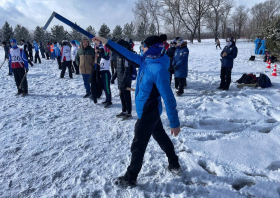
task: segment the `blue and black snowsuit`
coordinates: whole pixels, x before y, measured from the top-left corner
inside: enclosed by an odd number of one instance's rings
[[[169,57],[165,54],[160,54],[163,48],[163,44],[159,45],[156,44],[152,46],[144,53],[143,57],[130,51],[123,47],[109,40],[108,41],[107,45],[111,50],[115,50],[120,55],[132,63],[140,66],[138,72],[136,85],[135,98],[136,110],[138,117],[138,119],[135,125],[134,137],[131,149],[132,154],[131,161],[124,178],[129,181],[136,181],[138,175],[142,166],[144,154],[151,135],[155,139],[166,154],[171,168],[180,168],[177,155],[175,153],[173,145],[167,134],[166,134],[161,121],[160,116],[162,112],[162,107],[161,98],[163,98],[167,115],[169,119],[171,128],[176,128],[180,126],[178,115],[176,108],[176,101],[171,89],[169,80],[170,76],[168,69],[170,65]]]
[[[263,56],[265,53],[266,45],[266,41],[264,38],[261,42],[262,44],[258,52],[258,54],[261,54],[261,51]]]
[[[255,40],[255,54],[258,54],[259,48],[259,46],[260,48],[259,43],[261,43],[261,39],[259,38],[258,38],[256,39]]]
[[[220,84],[219,89],[228,90],[231,82],[231,74],[233,66],[234,60],[237,56],[238,52],[238,50],[235,44],[235,42],[231,42],[233,43],[229,46],[225,46],[220,55],[221,55],[222,59],[221,60],[221,71],[220,76],[221,80]],[[227,55],[224,57],[223,58],[223,54],[225,51]]]
[[[37,41],[33,41],[33,46],[35,50],[35,59],[34,63],[38,63],[37,62],[38,59],[40,64],[41,62],[41,60],[39,54],[39,47],[36,42]]]

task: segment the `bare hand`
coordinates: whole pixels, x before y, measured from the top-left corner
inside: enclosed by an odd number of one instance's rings
[[[92,41],[97,45],[101,44],[99,43],[102,42],[104,46],[105,45],[106,45],[108,41],[108,39],[102,37],[96,36],[93,38],[92,37]]]
[[[171,135],[174,135],[176,137],[180,132],[180,127],[176,127],[178,128],[171,128]]]
[[[227,56],[227,53],[225,51],[223,54],[223,57]]]

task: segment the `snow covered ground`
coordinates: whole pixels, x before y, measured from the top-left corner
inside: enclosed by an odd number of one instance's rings
[[[116,84],[111,86],[113,97],[113,106],[109,109],[104,109],[100,102],[104,100],[105,94],[96,106],[91,100],[82,98],[85,92],[81,75],[74,75],[74,79],[69,79],[67,72],[64,79],[59,79],[59,71],[56,61],[45,60],[31,68],[28,74],[29,97],[15,97],[16,89],[13,77],[7,75],[7,64],[0,71],[0,197],[140,197],[224,197],[280,197],[280,77],[270,77],[274,86],[268,89],[254,88],[237,88],[235,83],[232,83],[229,92],[216,90],[219,85],[220,62],[219,57],[220,50],[216,50],[212,39],[190,45],[188,86],[183,97],[176,97],[182,131],[178,137],[171,137],[184,171],[182,177],[174,177],[166,171],[168,160],[155,141],[151,139],[146,151],[143,167],[138,178],[138,187],[133,189],[118,188],[112,184],[112,178],[123,175],[130,161],[130,147],[133,137],[133,131],[136,118],[135,107],[133,103],[133,119],[122,122],[114,116],[121,111],[121,107]],[[263,56],[258,56],[254,62],[248,61],[254,48],[253,43],[237,42],[239,53],[233,69],[233,82],[240,78],[243,73],[253,72],[258,75],[261,71],[271,76],[272,70],[266,69],[266,63],[261,62]],[[170,134],[169,122],[164,110],[162,117],[163,124],[168,134]],[[5,54],[0,48],[0,63]],[[174,84],[171,85],[175,93]],[[222,47],[226,42],[222,41]]]

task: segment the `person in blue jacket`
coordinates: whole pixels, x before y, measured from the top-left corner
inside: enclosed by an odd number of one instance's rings
[[[177,45],[177,49],[175,50],[175,54],[173,60],[173,67],[175,71],[174,73],[175,79],[175,88],[178,88],[177,95],[180,96],[184,93],[184,88],[186,85],[186,79],[188,75],[188,61],[189,51],[187,47],[187,42],[185,41],[181,38],[179,38],[178,41]]]
[[[231,82],[231,74],[233,66],[234,60],[237,57],[238,51],[233,37],[230,38],[227,38],[226,41],[227,44],[222,51],[220,55],[221,55],[222,59],[221,60],[221,71],[220,76],[221,80],[220,85],[217,89],[228,90]]]
[[[37,62],[38,59],[40,64],[41,64],[41,60],[39,54],[39,47],[36,42],[37,41],[33,41],[33,46],[35,50],[35,59],[34,63],[38,63]]]
[[[261,40],[259,36],[255,39],[255,54],[258,54],[259,48],[259,43],[261,43]]]
[[[54,42],[54,56],[56,57],[59,69],[60,70],[62,70],[61,56],[61,52],[57,44],[57,42]]]
[[[128,187],[126,186],[134,187],[139,173],[141,169],[146,148],[151,136],[157,141],[161,148],[167,155],[169,164],[168,169],[172,172],[180,172],[180,164],[173,145],[170,139],[164,129],[160,117],[162,110],[161,98],[163,98],[168,118],[170,122],[171,135],[177,136],[180,131],[180,124],[176,107],[176,101],[170,86],[170,75],[168,71],[169,64],[169,58],[166,54],[162,53],[163,47],[163,40],[158,36],[148,36],[143,42],[143,56],[134,53],[112,41],[101,37],[95,37],[91,40],[97,44],[101,41],[108,47],[119,55],[123,57],[130,62],[140,66],[138,72],[135,95],[136,110],[138,118],[135,126],[134,137],[131,149],[132,156],[131,161],[124,176],[118,178],[115,182],[116,185]]]
[[[261,42],[262,44],[258,52],[258,54],[261,54],[261,51],[263,56],[265,53],[266,45],[266,41],[264,37],[263,40]]]

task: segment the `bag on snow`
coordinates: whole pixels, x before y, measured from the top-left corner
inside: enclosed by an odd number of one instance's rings
[[[255,60],[255,56],[251,56],[249,59],[249,61],[254,61]]]
[[[270,79],[267,75],[263,74],[259,74],[261,75],[259,76],[257,82],[256,87],[261,86],[259,87],[265,88],[273,86]]]

